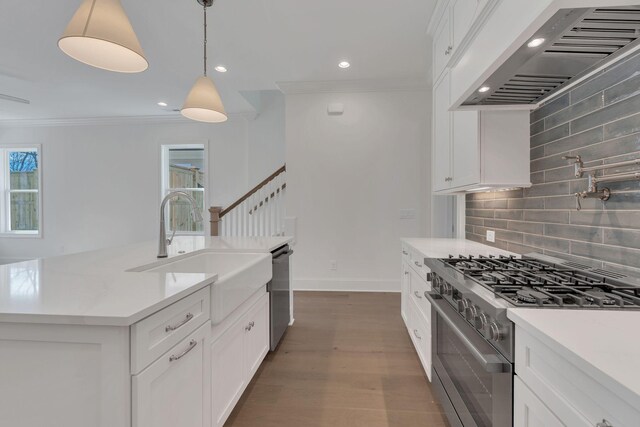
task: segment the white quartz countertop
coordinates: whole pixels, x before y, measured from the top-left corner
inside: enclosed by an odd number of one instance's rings
[[[598,381],[605,388],[609,389],[635,407],[640,407],[640,370],[638,366],[640,359],[640,339],[638,339],[638,331],[640,327],[640,311],[594,310],[569,310],[510,308],[507,316],[516,324],[552,348],[566,359]]]
[[[450,255],[470,255],[477,256],[481,255],[486,256],[493,255],[497,256],[502,255],[508,256],[516,254],[476,242],[464,239],[440,238],[405,238],[401,241],[410,246],[428,258],[446,258]]]
[[[141,266],[157,263],[157,240],[116,248],[112,248],[70,255],[28,261],[0,266],[0,322],[73,324],[90,325],[128,326],[188,295],[215,282],[217,274],[189,273],[128,272]],[[246,238],[199,237],[176,237],[168,249],[168,258],[163,262],[171,262],[197,252],[223,252],[268,253],[292,241],[292,237]]]

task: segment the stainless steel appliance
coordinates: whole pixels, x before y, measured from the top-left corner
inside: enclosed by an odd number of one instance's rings
[[[640,23],[640,5],[628,6],[589,8],[561,9],[536,31],[533,39],[524,44],[485,81],[484,85],[491,89],[483,92],[475,91],[462,105],[534,105],[549,99],[561,89],[576,82],[588,73],[622,58],[640,44],[640,34],[637,30]]]
[[[507,318],[507,307],[598,309],[640,309],[640,280],[620,274],[541,255],[535,254],[526,258],[504,257],[451,257],[447,259],[425,259],[425,265],[432,270],[433,291],[425,294],[432,306],[433,384],[452,426],[477,427],[504,427],[512,425],[513,390],[514,324]]]
[[[290,284],[289,263],[289,258],[293,252],[288,245],[286,245],[272,252],[273,273],[272,280],[267,284],[267,289],[270,295],[270,350],[275,351],[290,322],[290,294],[291,288]]]

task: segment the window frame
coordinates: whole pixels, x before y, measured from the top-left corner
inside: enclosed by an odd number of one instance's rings
[[[208,186],[209,182],[208,177],[208,141],[203,141],[199,142],[171,143],[161,143],[160,170],[161,179],[160,186],[160,201],[162,201],[169,191],[183,191],[189,193],[195,191],[202,191],[203,195],[203,209],[202,213],[203,219],[203,228],[202,232],[176,231],[175,236],[208,236],[210,223],[206,220],[206,215],[208,199]],[[169,151],[173,149],[189,150],[187,149],[203,150],[204,156],[204,166],[203,170],[205,186],[203,189],[183,188],[173,188],[169,187]],[[169,213],[165,217],[165,225],[168,235],[174,234],[171,225],[171,219]]]
[[[0,237],[5,238],[42,238],[44,225],[43,216],[43,177],[42,144],[0,144],[0,191],[3,193],[0,201]],[[10,152],[24,152],[27,151],[36,151],[38,160],[38,190],[12,190],[10,187],[10,170],[8,161]],[[38,231],[15,230],[11,230],[11,194],[15,193],[37,193],[38,207]]]

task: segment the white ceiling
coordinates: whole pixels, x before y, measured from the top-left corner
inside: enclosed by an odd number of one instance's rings
[[[426,29],[437,0],[218,0],[209,11],[209,49],[210,65],[223,64],[230,70],[225,75],[210,71],[219,88],[227,110],[232,113],[249,112],[255,108],[238,92],[275,89],[277,82],[301,82],[345,80],[406,81],[426,78],[428,67]],[[0,99],[0,119],[72,118],[114,116],[140,116],[172,114],[171,109],[180,108],[186,94],[202,69],[202,10],[195,0],[121,0],[150,62],[149,70],[139,74],[119,74],[96,69],[72,60],[57,49],[57,40],[82,0],[28,1],[0,0],[0,93],[30,100],[30,106]],[[349,70],[339,69],[336,64],[345,58],[353,64]],[[156,105],[159,100],[169,104],[165,111]]]

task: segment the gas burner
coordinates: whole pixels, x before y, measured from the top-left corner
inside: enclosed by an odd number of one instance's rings
[[[615,296],[609,293],[604,292],[603,290],[594,288],[584,292],[588,295],[584,298],[589,302],[597,304],[601,301],[603,305],[616,305],[617,301]]]
[[[550,301],[552,299],[544,293],[531,289],[526,288],[516,291],[516,299],[521,302],[530,303],[534,304],[539,302],[542,303]]]

